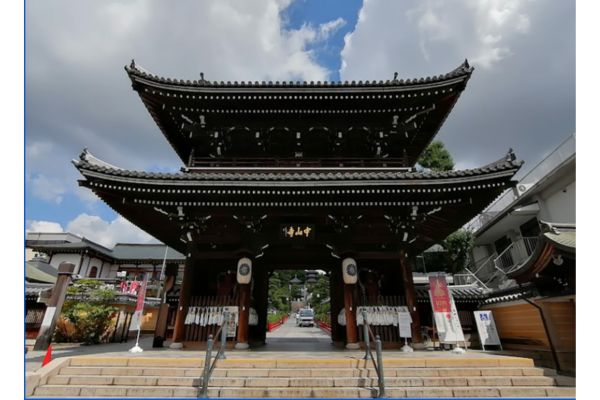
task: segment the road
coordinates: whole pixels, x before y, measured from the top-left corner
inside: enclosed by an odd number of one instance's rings
[[[317,327],[300,327],[296,326],[294,318],[290,318],[284,324],[274,331],[267,333],[267,350],[272,351],[333,351],[333,346],[331,340],[330,335]]]

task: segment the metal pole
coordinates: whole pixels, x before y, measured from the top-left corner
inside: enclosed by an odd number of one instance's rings
[[[523,300],[535,307],[538,311],[542,321],[544,328],[550,347],[553,358],[554,363],[556,367],[557,372],[561,372],[561,368],[556,349],[552,340],[542,307],[536,304],[528,298],[524,297],[523,296]]]
[[[365,344],[365,355],[363,359],[368,360],[370,349],[370,342],[369,331],[367,323],[367,317],[366,310],[364,309],[362,310],[363,318],[363,333]]]
[[[375,339],[376,345],[377,364],[379,371],[378,377],[379,383],[379,397],[381,398],[385,397],[384,373],[383,367],[382,352],[382,343],[378,334]]]
[[[162,264],[160,278],[159,282],[160,282],[159,286],[159,290],[157,296],[157,297],[161,298],[161,296],[163,293],[164,286],[165,284],[164,279],[165,281],[165,272],[167,255],[168,247],[169,246],[165,245],[165,251]],[[162,303],[166,302],[166,291],[164,291],[165,296],[164,297]]]
[[[208,338],[207,344],[207,348],[205,360],[203,376],[202,383],[202,390],[199,396],[204,398],[208,397],[208,384],[210,368],[211,360],[212,354],[211,356],[213,345],[213,337],[211,333]]]

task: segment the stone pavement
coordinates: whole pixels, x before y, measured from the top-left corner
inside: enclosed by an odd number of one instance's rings
[[[294,320],[290,319],[276,331],[268,333],[266,346],[244,350],[227,350],[226,357],[232,359],[258,359],[275,358],[296,359],[319,358],[338,358],[359,359],[364,356],[364,351],[351,351],[337,348],[333,346],[328,335],[318,328],[302,327],[296,327]],[[125,343],[115,343],[92,345],[87,346],[75,344],[54,344],[52,358],[56,358],[86,355],[90,356],[111,357],[196,358],[204,358],[205,352],[201,350],[173,350],[168,348],[168,341],[163,348],[152,348],[153,335],[142,335],[140,339],[140,346],[144,349],[143,353],[132,354],[127,351],[135,345],[135,340],[131,339]],[[498,355],[502,353],[483,352],[479,350],[469,350],[465,355],[458,355],[445,351],[417,351],[413,353],[404,353],[393,350],[384,350],[384,359],[411,358],[442,358],[446,357],[469,358],[484,358]],[[37,371],[41,365],[46,352],[30,350],[25,356],[25,363],[26,371],[30,372]]]

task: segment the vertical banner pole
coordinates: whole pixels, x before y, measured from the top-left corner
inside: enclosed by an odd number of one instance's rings
[[[144,273],[144,279],[140,288],[139,288],[134,316],[138,315],[137,316],[137,330],[138,330],[136,339],[136,343],[134,347],[129,350],[129,352],[136,353],[144,351],[139,345],[139,340],[141,329],[141,320],[143,312],[148,279],[148,273]]]
[[[159,288],[160,292],[159,292],[157,297],[159,297],[160,298],[163,293],[162,292],[164,288],[163,287],[165,284],[165,276],[166,262],[167,256],[168,246],[165,246],[165,251],[162,264],[160,278],[160,284]],[[166,303],[166,289],[164,292],[165,295],[163,300],[162,303]]]

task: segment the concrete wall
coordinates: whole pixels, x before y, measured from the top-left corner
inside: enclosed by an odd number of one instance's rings
[[[67,262],[75,264],[75,273],[77,273],[81,257],[81,255],[77,253],[66,253],[64,254],[55,254],[51,257],[50,261],[50,265],[58,269],[58,266],[63,262]],[[85,262],[83,265],[85,266]]]
[[[553,185],[553,187],[543,192],[540,197],[543,201],[544,205],[540,209],[539,218],[545,221],[575,224],[576,206],[576,183],[573,179],[570,183],[562,182],[566,185]]]

